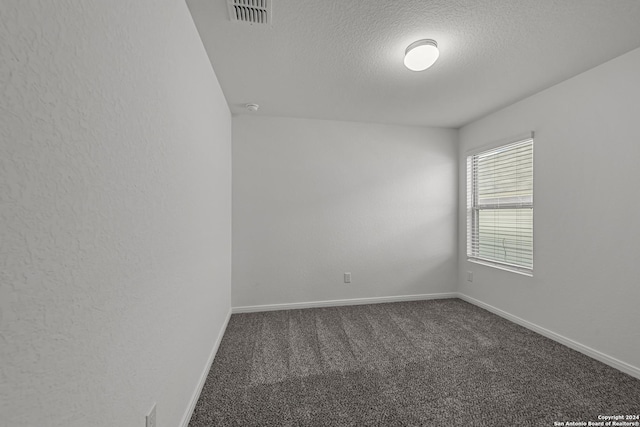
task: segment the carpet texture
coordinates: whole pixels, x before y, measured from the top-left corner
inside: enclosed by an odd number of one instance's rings
[[[436,300],[242,314],[232,316],[189,425],[193,427],[236,426],[553,426],[555,421],[598,421],[598,415],[640,414],[640,381],[542,336],[459,299]]]

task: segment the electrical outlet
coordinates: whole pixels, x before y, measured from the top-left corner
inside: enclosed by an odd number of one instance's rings
[[[156,418],[156,405],[155,402],[152,408],[146,417],[146,427],[157,427]]]
[[[349,272],[345,272],[344,275],[344,283],[351,283],[351,273]]]
[[[467,271],[467,281],[469,282],[473,282],[473,272],[469,271]]]

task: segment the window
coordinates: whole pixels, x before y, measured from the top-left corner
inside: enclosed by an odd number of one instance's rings
[[[527,138],[468,156],[467,161],[467,256],[468,260],[530,275],[533,270],[533,133]]]

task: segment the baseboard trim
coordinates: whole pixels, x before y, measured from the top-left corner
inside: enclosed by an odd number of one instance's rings
[[[217,338],[214,344],[206,365],[202,373],[197,386],[192,396],[188,407],[182,419],[181,427],[187,427],[193,414],[196,405],[201,393],[212,364],[221,342],[231,316],[232,310],[230,309],[227,314],[226,318],[220,330]]]
[[[640,368],[634,366],[568,338],[502,310],[476,299],[458,292],[458,298],[477,306],[485,309],[497,315],[522,326],[566,346],[630,375],[636,378],[640,379]]]
[[[457,292],[444,293],[426,294],[363,298],[332,300],[294,303],[280,304],[275,304],[248,306],[232,307],[232,313],[242,313],[272,311],[298,309],[324,307],[356,305],[372,304],[394,302],[423,300],[457,298]]]

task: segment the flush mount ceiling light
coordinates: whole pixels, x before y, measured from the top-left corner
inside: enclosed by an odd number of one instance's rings
[[[410,44],[406,49],[405,53],[404,64],[409,70],[416,71],[422,71],[427,69],[435,63],[439,56],[439,52],[436,41],[431,39],[422,39]]]

